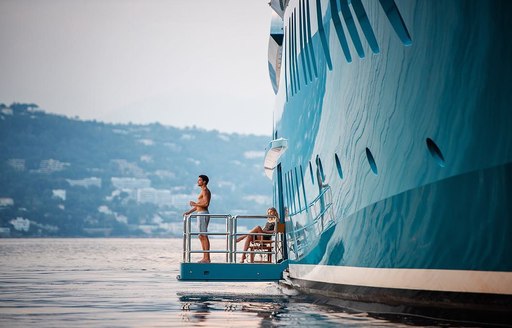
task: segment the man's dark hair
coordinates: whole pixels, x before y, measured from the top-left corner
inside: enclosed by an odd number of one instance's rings
[[[206,185],[208,184],[209,180],[208,176],[204,175],[199,175],[200,178],[204,181]]]

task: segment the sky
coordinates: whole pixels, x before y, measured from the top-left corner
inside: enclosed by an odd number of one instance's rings
[[[271,135],[274,95],[268,73],[267,51],[272,10],[266,0],[14,0],[0,0],[0,103],[9,104],[13,102],[34,103],[47,112],[107,122],[126,123],[158,123],[179,127],[193,126],[230,133],[234,132]]]

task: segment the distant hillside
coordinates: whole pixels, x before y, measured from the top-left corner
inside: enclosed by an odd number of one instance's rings
[[[149,236],[181,234],[181,213],[188,209],[188,201],[195,198],[200,189],[196,185],[198,174],[207,174],[210,178],[209,186],[213,195],[210,211],[217,213],[265,213],[265,209],[271,205],[272,189],[270,181],[263,174],[263,150],[271,137],[222,133],[194,128],[179,129],[158,124],[142,125],[107,124],[94,121],[84,121],[46,113],[33,104],[0,105],[0,236]]]

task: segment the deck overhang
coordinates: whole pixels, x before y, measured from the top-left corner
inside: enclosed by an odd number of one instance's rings
[[[273,172],[278,163],[280,156],[286,151],[288,144],[288,140],[283,138],[279,138],[271,141],[265,155],[264,164],[265,175],[272,180]]]

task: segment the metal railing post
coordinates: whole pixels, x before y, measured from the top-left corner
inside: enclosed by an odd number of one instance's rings
[[[187,246],[186,240],[187,238],[187,220],[185,215],[183,218],[183,251],[182,258],[183,262],[186,262]]]
[[[239,253],[249,257],[259,255],[263,259],[264,255],[274,257],[274,259],[266,259],[271,263],[278,263],[278,256],[283,257],[283,248],[286,247],[283,243],[283,237],[277,228],[279,223],[277,221],[273,232],[263,233],[257,233],[245,232],[241,235],[246,235],[251,237],[251,239],[258,240],[261,238],[270,240],[260,244],[259,248],[253,245],[249,251],[238,251],[238,246],[236,240],[238,236],[238,219],[269,219],[269,216],[259,215],[243,215],[217,214],[190,214],[183,217],[183,262],[187,263],[191,263],[191,254],[207,253],[214,254],[225,254],[225,263],[237,263],[237,256]],[[202,232],[192,231],[192,218],[202,216],[207,216],[214,219],[225,219],[225,231]],[[191,240],[193,236],[197,236],[203,234],[209,236],[223,236],[225,239],[225,249],[213,250],[192,249],[192,244]],[[266,248],[260,246],[265,243]]]
[[[187,250],[188,248],[187,257],[187,262],[189,262],[190,264],[191,258],[191,220],[190,216],[187,216],[187,235],[188,233],[187,240]]]
[[[274,233],[273,244],[274,244],[273,248],[271,252],[273,254],[271,254],[273,261],[271,262],[276,263],[277,263],[277,240],[278,236],[277,232]],[[277,228],[277,221],[276,223],[276,230]]]
[[[228,249],[229,256],[228,259],[228,263],[232,263],[233,259],[233,222],[232,217],[230,214],[227,219],[229,223],[228,228],[228,242],[229,240]]]
[[[236,239],[238,238],[237,234],[238,228],[238,222],[237,224],[238,219],[238,215],[235,215],[233,218],[232,223],[233,221],[233,262],[231,263],[236,263],[237,261],[237,244]]]
[[[226,229],[226,252],[226,263],[229,263],[229,251],[230,245],[229,228],[229,216],[230,215],[226,216],[226,223],[225,221]]]

